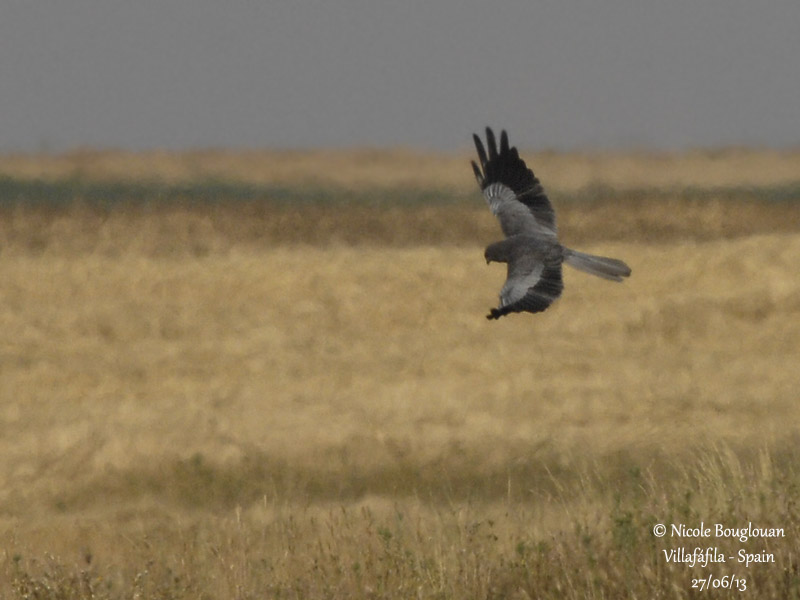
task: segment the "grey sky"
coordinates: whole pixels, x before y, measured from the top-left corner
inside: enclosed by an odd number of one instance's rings
[[[800,2],[796,0],[538,0],[390,0],[250,0],[0,0],[0,151],[62,150],[78,146],[131,148],[248,147],[284,148],[400,145],[448,151],[468,149],[471,133],[489,124],[511,130],[513,142],[530,149],[553,149],[650,147],[664,149],[741,144],[800,147]]]

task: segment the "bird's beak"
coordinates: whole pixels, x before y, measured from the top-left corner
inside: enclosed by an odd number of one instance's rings
[[[488,258],[486,258],[486,263],[487,265],[491,263],[492,261]]]

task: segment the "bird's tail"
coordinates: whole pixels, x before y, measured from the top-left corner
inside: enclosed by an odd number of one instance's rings
[[[564,250],[564,262],[572,267],[590,274],[610,280],[620,282],[631,274],[631,270],[626,263],[621,260],[593,255],[566,248]]]

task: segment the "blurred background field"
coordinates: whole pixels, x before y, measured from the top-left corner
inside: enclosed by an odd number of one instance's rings
[[[692,579],[711,570],[665,562],[661,551],[681,541],[652,537],[653,524],[715,522],[785,527],[785,539],[718,543],[775,553],[776,563],[756,566],[716,565],[713,573],[744,576],[757,597],[789,597],[800,592],[798,565],[798,390],[800,386],[800,153],[735,149],[681,154],[533,154],[527,158],[556,206],[563,243],[627,261],[634,275],[620,286],[566,270],[564,296],[546,313],[486,321],[504,279],[504,268],[483,263],[483,247],[501,236],[472,179],[466,156],[419,155],[409,151],[132,153],[80,151],[60,156],[0,156],[0,521],[0,588],[6,597],[367,598],[482,598],[689,597]]]

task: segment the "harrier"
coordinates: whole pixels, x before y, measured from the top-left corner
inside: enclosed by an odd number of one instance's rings
[[[501,132],[499,152],[494,131],[487,127],[486,134],[488,154],[479,136],[473,135],[480,164],[472,163],[475,176],[492,213],[497,217],[506,239],[489,245],[484,252],[487,264],[494,261],[507,263],[507,279],[501,290],[499,307],[491,309],[486,319],[497,319],[513,312],[540,312],[546,310],[561,294],[563,289],[562,262],[585,272],[610,280],[619,282],[630,275],[631,269],[621,260],[597,256],[572,250],[560,244],[558,240],[554,210],[539,181],[519,156],[516,147],[510,147],[506,131]]]

